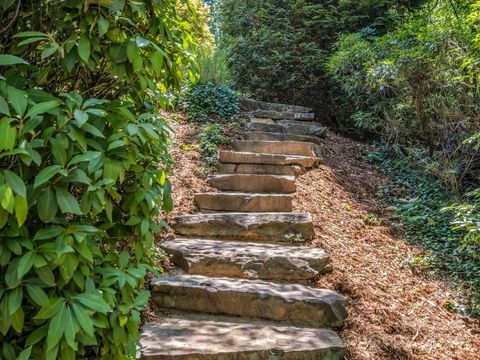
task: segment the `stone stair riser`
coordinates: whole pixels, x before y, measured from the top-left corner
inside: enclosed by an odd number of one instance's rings
[[[194,195],[195,202],[201,211],[225,211],[248,212],[288,212],[292,211],[292,197],[288,195],[274,194],[270,195],[260,194],[228,193],[200,193]]]
[[[264,175],[234,174],[229,175],[215,175],[208,178],[208,184],[220,190],[229,191],[236,191],[258,193],[292,193],[296,191],[296,186],[294,178],[290,176]]]

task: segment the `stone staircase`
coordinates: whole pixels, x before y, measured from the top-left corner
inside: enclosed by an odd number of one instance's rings
[[[343,358],[345,346],[333,329],[340,328],[346,317],[347,298],[333,291],[313,287],[314,279],[331,270],[330,259],[323,250],[304,246],[315,235],[311,217],[308,213],[292,213],[292,194],[296,191],[295,178],[317,164],[321,153],[321,138],[326,130],[316,124],[311,109],[297,106],[242,100],[242,109],[248,112],[249,121],[247,139],[233,143],[234,151],[219,151],[220,172],[208,178],[209,185],[221,191],[196,194],[194,199],[201,213],[177,217],[171,224],[179,238],[163,242],[162,247],[182,271],[152,280],[152,298],[165,314],[158,322],[145,325],[142,330],[140,354],[141,359],[166,359],[271,360],[275,359],[312,360],[337,360]]]

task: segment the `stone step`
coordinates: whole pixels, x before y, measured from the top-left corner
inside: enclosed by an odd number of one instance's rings
[[[346,312],[347,298],[333,291],[324,289],[318,289],[298,284],[291,284],[275,283],[258,280],[235,279],[224,277],[209,277],[198,275],[169,275],[152,280],[152,298],[160,308],[191,312],[196,312],[271,320],[311,326],[342,327],[347,314]]]
[[[141,333],[140,347],[139,351],[141,359],[150,360],[250,360],[272,359],[307,360],[341,360],[345,354],[346,349],[344,344],[335,332],[329,329],[303,328],[255,322],[251,323],[242,322],[235,319],[218,319],[214,317],[203,319],[182,317],[160,319],[158,322],[143,326]]]
[[[182,268],[186,273],[200,275],[237,278],[270,280],[307,283],[322,274],[331,270],[330,260],[328,255],[321,249],[313,248],[254,243],[248,242],[209,240],[211,239],[190,239],[181,238],[170,241],[162,242],[161,247],[172,256],[174,263]]]
[[[218,189],[228,191],[254,192],[259,193],[263,192],[266,193],[292,193],[296,191],[295,177],[285,175],[253,174],[225,174],[223,175],[210,175],[207,180],[209,185]]]
[[[293,105],[273,103],[264,102],[251,99],[242,98],[240,101],[240,106],[241,110],[245,111],[266,110],[270,110],[284,112],[311,113],[314,110],[311,108]]]
[[[222,163],[245,164],[253,164],[276,165],[297,165],[306,168],[311,168],[320,161],[318,157],[310,157],[294,155],[271,154],[247,152],[241,152],[226,150],[219,150],[219,161]]]
[[[202,211],[225,211],[248,212],[288,212],[292,211],[292,196],[280,194],[236,193],[238,192],[229,193],[225,192],[215,193],[209,192],[211,193],[198,193],[193,196],[197,205]]]
[[[261,174],[284,175],[297,176],[305,173],[305,168],[297,165],[275,165],[253,164],[234,164],[220,163],[218,173],[223,174]]]
[[[281,133],[285,134],[302,135],[324,137],[326,132],[326,128],[316,124],[313,124],[296,121],[284,121],[282,120],[275,123],[276,124],[253,122],[247,125],[251,132],[252,131],[260,132]]]
[[[311,157],[315,157],[322,153],[319,145],[312,143],[297,141],[271,141],[249,140],[237,140],[232,143],[233,148],[238,151],[243,152],[265,153],[274,154],[294,155]]]
[[[314,136],[305,135],[289,134],[278,133],[258,132],[246,132],[246,136],[248,140],[271,141],[300,141],[313,143],[319,145],[323,144],[321,138]]]
[[[249,118],[266,118],[274,120],[286,120],[307,121],[313,121],[315,117],[315,113],[296,112],[286,111],[264,110],[256,110],[249,113]]]
[[[300,244],[312,239],[314,235],[314,230],[310,214],[304,213],[224,213],[202,214],[185,215],[174,218],[170,223],[177,234],[190,237],[204,237],[219,238],[227,240],[236,240],[266,242],[274,243],[277,242],[289,242]]]

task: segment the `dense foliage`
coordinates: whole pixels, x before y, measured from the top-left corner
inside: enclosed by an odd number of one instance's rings
[[[135,355],[140,312],[147,302],[149,293],[143,290],[146,272],[153,260],[152,244],[154,235],[161,227],[154,221],[162,212],[171,210],[170,184],[166,177],[170,161],[167,149],[170,130],[156,109],[167,102],[167,91],[179,86],[186,73],[194,76],[188,49],[193,39],[188,21],[177,13],[175,1],[148,0],[140,2],[131,0],[93,1],[69,0],[26,2],[13,0],[0,2],[2,25],[0,36],[0,138],[0,357],[4,359],[75,359],[88,358],[127,359]]]
[[[199,135],[199,143],[201,151],[202,156],[202,160],[206,163],[209,168],[215,168],[218,164],[218,147],[222,145],[227,145],[230,143],[230,139],[225,133],[224,129],[221,125],[214,123],[209,123],[203,127],[201,132]]]
[[[187,112],[189,120],[202,122],[213,121],[231,121],[238,118],[240,108],[239,101],[239,94],[225,85],[210,83],[197,83],[187,87],[183,93],[181,98],[182,106]]]
[[[326,117],[328,106],[329,83],[325,71],[325,64],[331,47],[338,33],[358,30],[366,26],[371,26],[382,32],[394,22],[402,3],[388,0],[359,2],[354,0],[303,1],[293,0],[274,1],[270,0],[253,1],[225,0],[221,2],[221,43],[229,51],[232,75],[237,87],[244,92],[258,99],[308,105],[321,110]]]
[[[478,11],[468,5],[468,1],[454,8],[450,3],[437,2],[435,8],[426,7],[412,15],[411,19],[385,35],[379,36],[367,30],[341,37],[336,45],[337,50],[329,61],[328,67],[331,75],[344,92],[336,99],[344,113],[338,120],[344,128],[356,128],[363,132],[374,133],[386,140],[409,146],[426,149],[431,159],[430,171],[441,177],[448,187],[459,193],[464,184],[469,185],[477,183],[478,163],[475,159],[476,152],[461,143],[478,128],[479,109],[478,64],[480,59],[475,38],[477,33],[472,31],[473,17]],[[470,21],[464,20],[470,13]]]
[[[460,211],[473,216],[467,218],[456,215],[452,210],[459,211],[449,207],[455,200],[440,182],[423,174],[411,166],[411,159],[407,158],[395,146],[384,144],[377,147],[376,151],[369,155],[370,159],[394,180],[394,185],[383,188],[380,192],[380,199],[386,201],[389,206],[393,206],[394,212],[394,226],[401,230],[411,242],[422,247],[426,250],[426,255],[412,259],[412,266],[428,271],[436,271],[448,276],[466,288],[470,295],[469,312],[480,317],[480,279],[478,275],[480,271],[480,242],[478,242],[478,223],[471,223],[472,217],[478,218],[478,208],[464,208]],[[461,234],[451,229],[455,216],[459,227],[465,226],[470,233],[465,242],[461,242]]]

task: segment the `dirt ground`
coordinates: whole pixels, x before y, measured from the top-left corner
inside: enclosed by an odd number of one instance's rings
[[[409,265],[412,257],[421,253],[419,249],[409,244],[388,225],[388,213],[376,203],[376,192],[389,181],[365,160],[366,145],[329,133],[325,142],[327,153],[321,166],[298,178],[294,203],[295,211],[306,211],[312,214],[317,235],[312,245],[324,248],[331,256],[334,271],[319,279],[318,286],[337,290],[350,298],[349,314],[346,325],[340,334],[348,346],[347,360],[455,360],[469,360],[480,359],[480,327],[478,322],[445,309],[443,305],[452,301],[461,301],[460,295],[455,293],[447,282],[430,278],[416,271]],[[203,166],[195,137],[196,128],[179,120],[174,125],[176,135],[173,156],[176,164],[172,179],[175,208],[172,216],[195,212],[192,194],[209,189],[200,171]],[[368,221],[375,214],[374,218],[380,219],[380,223]]]

